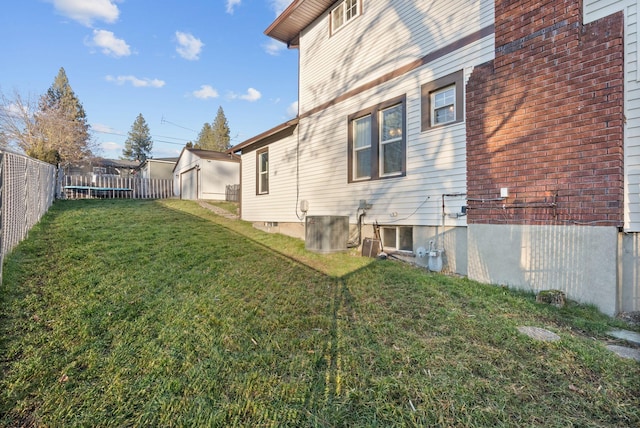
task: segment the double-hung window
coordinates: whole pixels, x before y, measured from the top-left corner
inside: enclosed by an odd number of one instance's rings
[[[360,0],[342,0],[331,12],[331,33],[334,33],[356,17],[360,15],[361,11]]]
[[[349,139],[348,144],[349,182],[401,176],[406,174],[405,106],[405,95],[349,116]]]
[[[383,110],[380,113],[380,176],[395,175],[402,172],[402,167],[404,154],[403,149],[403,124],[404,126],[403,104],[398,104]]]
[[[367,179],[371,178],[371,154],[372,150],[371,131],[371,114],[353,120],[352,133],[353,131],[353,157],[354,179]]]
[[[456,89],[455,85],[450,86],[432,93],[431,98],[431,107],[433,112],[431,116],[432,120],[432,126],[453,122],[456,120],[456,112],[455,110],[456,104],[455,100],[456,96]]]
[[[464,110],[463,85],[463,70],[456,72],[433,81],[422,85],[421,90],[422,124],[421,130],[425,131],[435,127],[461,122],[463,121]]]
[[[257,152],[257,166],[256,170],[257,174],[256,179],[256,194],[268,194],[269,190],[269,168],[268,153],[268,149],[264,149]]]

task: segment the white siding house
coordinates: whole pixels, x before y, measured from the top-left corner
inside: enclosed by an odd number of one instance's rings
[[[183,148],[173,170],[174,195],[182,199],[197,200],[225,200],[226,186],[240,184],[240,161],[238,157],[232,154],[206,150]]]
[[[533,4],[522,0],[522,9],[504,1],[482,0],[459,1],[365,0],[294,0],[264,33],[299,50],[299,116],[230,149],[241,156],[241,217],[257,226],[305,238],[305,220],[313,216],[348,216],[352,235],[362,220],[361,236],[373,237],[373,225],[380,225],[385,249],[412,258],[418,264],[430,267],[434,257],[442,260],[444,270],[480,280],[535,291],[552,288],[564,289],[570,299],[596,304],[605,313],[640,310],[640,64],[637,24],[638,0],[588,0],[566,4],[583,6],[576,19],[575,8],[558,6],[558,12],[537,19],[514,15]],[[607,207],[621,214],[601,217],[595,208],[593,221],[561,220],[556,212],[562,205],[514,198],[507,186],[489,199],[473,200],[469,196],[470,187],[480,188],[475,158],[469,158],[470,147],[477,142],[468,136],[485,135],[488,141],[508,127],[511,116],[482,124],[483,130],[470,129],[471,112],[477,127],[478,111],[467,111],[470,81],[478,94],[478,76],[474,71],[487,70],[489,83],[497,68],[526,59],[526,43],[554,43],[558,32],[575,36],[577,29],[623,10],[624,14],[624,122],[623,129],[624,169],[615,159],[602,168],[624,171],[624,199],[608,201]],[[553,180],[535,178],[533,169],[531,180],[513,175],[508,180],[524,182],[522,189],[538,191]],[[482,210],[488,202],[504,209],[485,218]],[[576,165],[560,165],[556,173],[571,184],[567,171]],[[513,139],[538,132],[535,123],[520,131]],[[569,197],[567,216],[579,205]],[[561,114],[579,116],[581,106]],[[522,153],[515,163],[527,163],[526,154]],[[522,100],[525,107],[535,106],[535,100]],[[596,51],[594,63],[607,57]],[[476,211],[468,216],[467,208],[476,206]],[[519,212],[516,221],[506,213]],[[529,24],[508,26],[509,21]],[[189,171],[185,166],[183,174],[186,182]],[[586,172],[598,178],[599,171]]]

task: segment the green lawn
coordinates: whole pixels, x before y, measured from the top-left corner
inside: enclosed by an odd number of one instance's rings
[[[254,230],[249,224],[220,217],[188,201],[83,200],[58,202],[5,262],[3,283],[0,289],[0,425],[9,427],[136,426],[270,426],[365,426],[640,426],[640,364],[609,353],[602,343],[608,328],[623,326],[590,308],[571,304],[562,309],[537,305],[533,295],[431,273],[394,261],[376,261],[349,254],[320,255],[305,251],[303,242]],[[537,342],[517,332],[520,325],[542,326],[562,336],[559,342]]]

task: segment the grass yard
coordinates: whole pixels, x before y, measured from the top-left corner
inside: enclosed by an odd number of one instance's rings
[[[465,426],[623,427],[640,426],[640,364],[617,357],[602,345],[607,329],[626,326],[599,314],[592,308],[571,304],[562,309],[535,304],[535,296],[437,274],[393,261],[376,261],[349,254],[319,255],[305,251],[302,241],[263,233],[244,222],[225,219],[189,201],[81,200],[57,202],[21,245],[6,258],[0,296],[0,425],[9,427],[246,426],[284,427]],[[537,342],[516,331],[522,325],[545,327],[562,336],[559,342]]]

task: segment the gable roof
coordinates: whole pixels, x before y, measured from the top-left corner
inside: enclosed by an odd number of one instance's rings
[[[228,153],[235,153],[243,151],[241,150],[249,149],[264,142],[270,137],[272,137],[284,132],[285,131],[289,131],[293,132],[293,128],[298,124],[298,118],[293,118],[295,119],[290,120],[262,133],[247,140],[227,150]]]
[[[297,47],[299,42],[299,36],[300,32],[326,11],[335,3],[335,0],[294,0],[274,22],[263,32],[268,36],[287,44],[288,47]]]
[[[215,160],[229,162],[240,163],[240,157],[236,155],[229,151],[225,152],[214,151],[212,150],[196,149],[184,147],[181,152],[174,166],[173,171],[177,168],[180,160],[185,152],[186,151],[191,153],[201,159],[210,160]]]
[[[202,159],[217,160],[227,161],[238,162],[240,161],[238,157],[234,155],[229,152],[222,152],[210,150],[200,149],[187,148],[182,149],[190,152]]]

